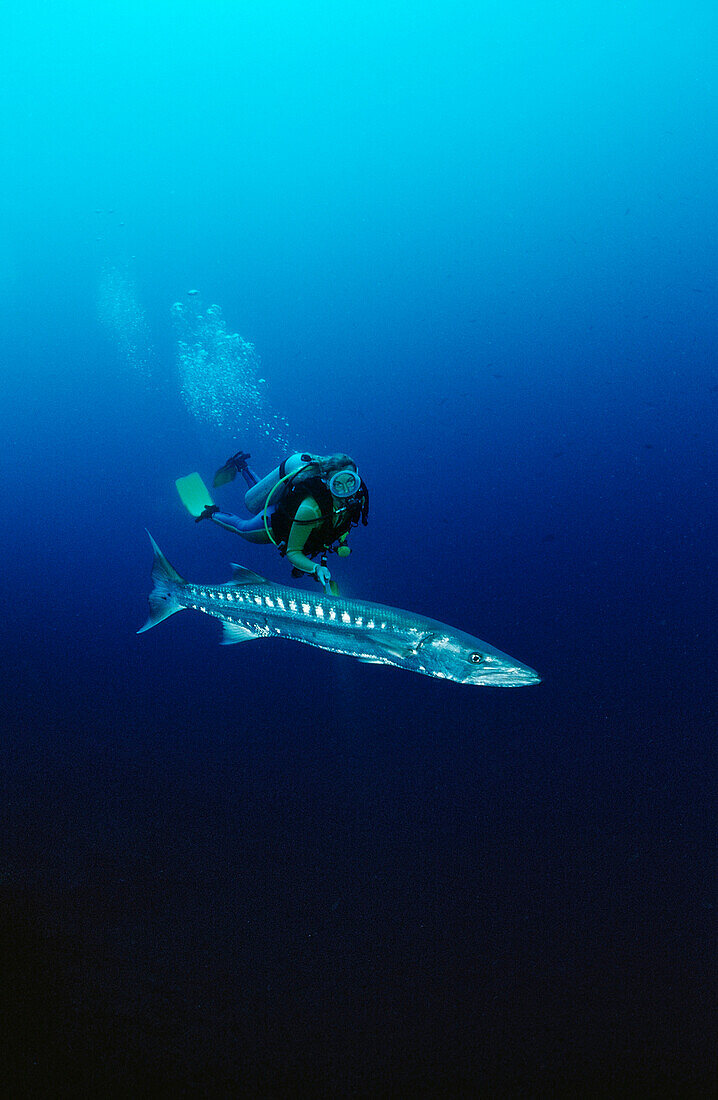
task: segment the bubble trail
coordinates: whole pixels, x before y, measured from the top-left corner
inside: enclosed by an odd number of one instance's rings
[[[265,394],[266,383],[260,372],[260,361],[253,345],[239,334],[227,332],[221,308],[215,304],[203,309],[196,291],[189,291],[187,303],[177,302],[172,306],[172,315],[177,337],[177,351],[181,394],[188,410],[198,421],[212,425],[229,434],[250,438],[260,435],[273,441],[280,451],[290,450],[289,427],[285,418],[271,410]]]
[[[107,267],[101,276],[98,294],[98,314],[102,323],[106,325],[115,338],[121,358],[146,381],[150,381],[152,374],[153,353],[144,311],[139,303],[135,285],[127,275],[115,267]]]

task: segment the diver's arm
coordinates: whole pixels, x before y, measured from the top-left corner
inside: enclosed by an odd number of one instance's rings
[[[286,555],[289,560],[294,567],[308,573],[314,574],[317,567],[304,553],[304,548],[311,532],[322,524],[322,516],[319,507],[313,497],[307,497],[298,508],[288,537]]]

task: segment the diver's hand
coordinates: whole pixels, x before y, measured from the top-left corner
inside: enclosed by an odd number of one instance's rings
[[[209,519],[220,510],[218,506],[214,504],[210,505],[206,505],[200,515],[195,518],[195,522],[197,523],[204,519]]]
[[[321,585],[326,589],[331,579],[331,574],[329,569],[325,566],[320,565],[315,567],[314,576]]]

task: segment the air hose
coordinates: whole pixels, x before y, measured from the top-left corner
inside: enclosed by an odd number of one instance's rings
[[[289,479],[297,476],[309,467],[313,463],[308,463],[298,469],[287,474],[276,482],[267,496],[262,513],[264,528],[269,540],[277,547],[277,543],[272,534],[268,522],[267,511],[270,504],[271,500],[279,486]]]

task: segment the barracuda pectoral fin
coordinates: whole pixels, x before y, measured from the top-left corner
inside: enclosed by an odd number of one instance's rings
[[[373,648],[393,659],[404,661],[416,656],[421,646],[434,636],[433,632],[426,632],[417,641],[401,638],[381,635],[373,631],[365,631],[363,635]],[[364,659],[366,663],[384,663],[380,656],[375,659],[371,658]]]
[[[236,623],[227,622],[223,622],[223,636],[220,644],[225,645],[229,645],[256,639],[258,635],[249,629]]]

